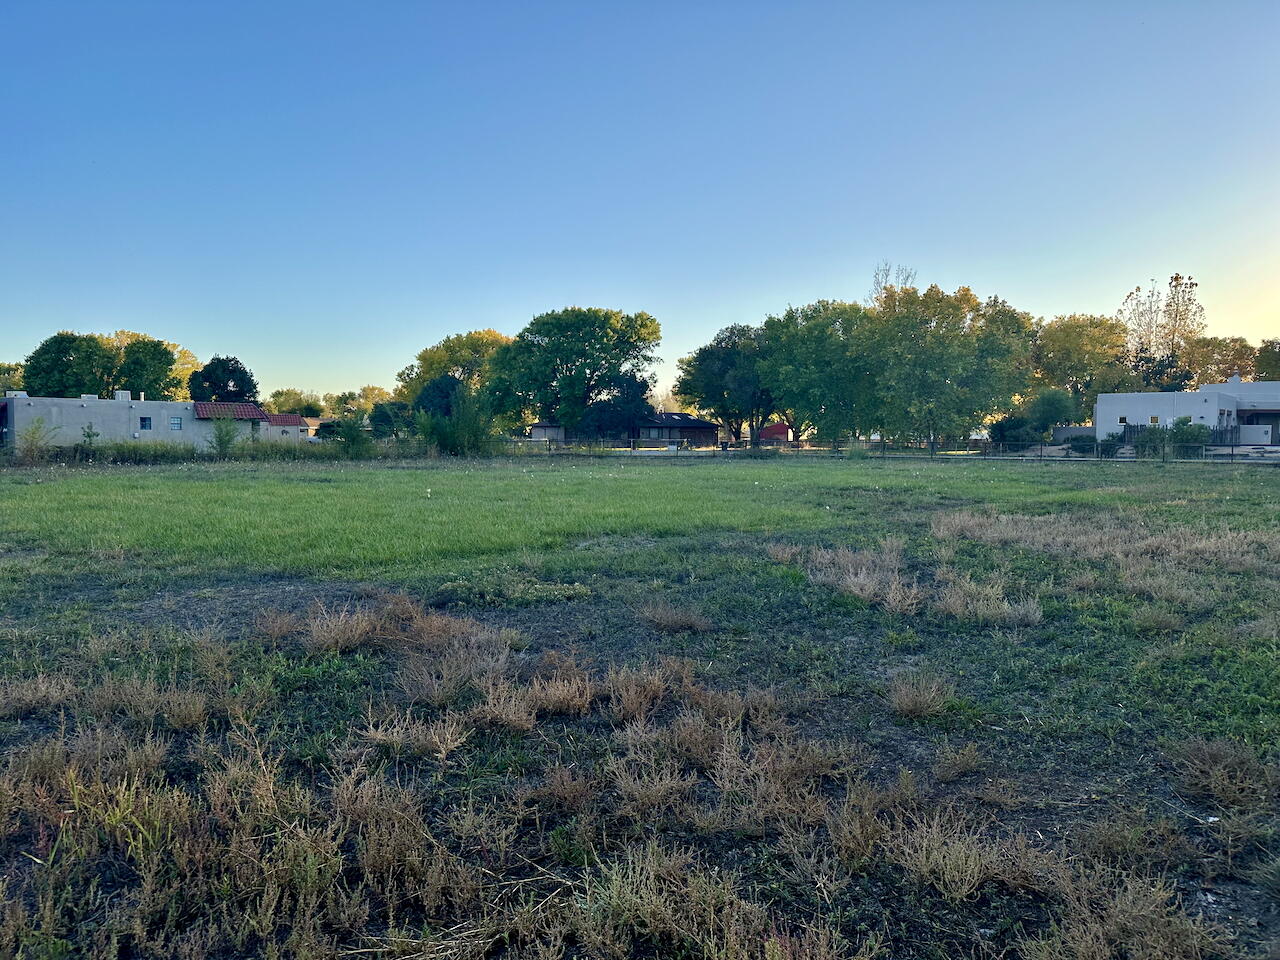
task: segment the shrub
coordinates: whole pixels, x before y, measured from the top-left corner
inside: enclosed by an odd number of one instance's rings
[[[1082,435],[1084,436],[1073,436],[1068,438],[1067,444],[1070,450],[1073,454],[1084,455],[1095,455],[1100,445],[1094,436]]]
[[[373,442],[366,428],[366,418],[363,413],[357,412],[352,415],[338,420],[335,429],[335,440],[341,444],[341,448],[346,457],[353,460],[366,458],[372,454],[374,447]]]
[[[31,466],[49,459],[53,438],[59,428],[48,426],[42,417],[35,417],[29,426],[18,434],[16,448],[18,461]]]
[[[217,459],[228,460],[238,441],[239,433],[237,422],[233,417],[213,417],[212,426],[212,433],[208,441],[210,448]]]

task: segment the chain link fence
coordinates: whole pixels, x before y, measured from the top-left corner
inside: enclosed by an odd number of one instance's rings
[[[1202,462],[1270,462],[1280,467],[1280,446],[1225,444],[1181,444],[1155,441],[1128,443],[1113,439],[1100,440],[1075,436],[1065,443],[997,443],[989,440],[945,441],[842,440],[833,442],[783,442],[767,443],[725,442],[715,446],[694,445],[684,441],[620,440],[564,440],[503,438],[486,441],[486,453],[502,456],[548,456],[581,455],[639,457],[715,457],[764,459],[787,457],[902,458],[994,460]]]

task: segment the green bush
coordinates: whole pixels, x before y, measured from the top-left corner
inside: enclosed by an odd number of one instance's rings
[[[1094,456],[1098,442],[1094,436],[1083,435],[1068,437],[1067,444],[1070,450],[1073,454]]]

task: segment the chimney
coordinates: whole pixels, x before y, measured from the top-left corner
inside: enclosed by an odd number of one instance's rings
[[[114,393],[114,399],[118,401],[128,401],[132,400],[130,391],[126,390],[116,390]]]
[[[145,392],[140,391],[138,395],[138,399],[140,402],[145,401]]]

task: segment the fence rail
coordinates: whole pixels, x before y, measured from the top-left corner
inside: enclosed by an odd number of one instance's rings
[[[495,454],[559,456],[564,455],[711,457],[749,458],[837,456],[859,458],[928,458],[935,459],[1084,461],[1089,460],[1183,462],[1200,461],[1270,461],[1280,467],[1280,446],[1243,445],[1235,443],[1179,444],[1139,440],[1133,444],[1115,440],[1098,441],[1088,438],[1074,438],[1070,443],[1000,443],[984,440],[949,442],[866,440],[844,440],[833,442],[722,443],[717,446],[694,446],[684,441],[570,440],[536,440],[503,438],[486,441],[488,452]]]

